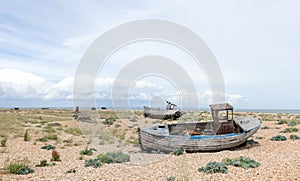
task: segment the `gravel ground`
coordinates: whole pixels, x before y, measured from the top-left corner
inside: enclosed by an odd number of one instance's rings
[[[49,142],[57,147],[57,151],[61,154],[61,161],[52,166],[44,167],[35,167],[40,161],[45,159],[49,161],[51,158],[51,151],[40,149],[45,143],[31,141],[26,143],[22,138],[15,138],[7,140],[7,147],[0,147],[0,168],[4,169],[7,163],[16,162],[22,160],[26,160],[34,168],[35,172],[27,175],[17,175],[11,174],[1,171],[0,176],[0,180],[96,180],[167,180],[168,177],[175,176],[177,180],[184,180],[185,177],[189,180],[300,180],[300,140],[294,141],[288,138],[291,134],[295,134],[299,136],[299,133],[279,133],[287,127],[287,125],[278,125],[274,122],[263,122],[262,126],[269,126],[271,129],[260,129],[252,138],[259,141],[260,145],[253,145],[240,148],[233,150],[226,150],[218,152],[206,153],[189,153],[179,156],[168,154],[158,154],[142,153],[139,151],[130,152],[131,158],[131,162],[119,164],[103,164],[100,168],[84,167],[84,159],[89,158],[93,158],[97,155],[97,151],[93,156],[84,156],[83,160],[79,159],[79,152],[85,148],[85,144],[77,146],[63,146],[63,143]],[[199,167],[206,165],[209,161],[221,161],[226,157],[231,158],[240,156],[249,157],[257,161],[261,164],[258,168],[250,168],[246,170],[238,167],[228,166],[228,174],[207,174],[197,171]],[[287,141],[271,141],[270,138],[279,134],[284,135],[289,139]],[[71,169],[75,169],[76,173],[64,173]],[[73,137],[73,139],[84,140],[81,136]],[[265,137],[262,139],[256,139],[257,136]],[[300,124],[294,127],[300,128]]]

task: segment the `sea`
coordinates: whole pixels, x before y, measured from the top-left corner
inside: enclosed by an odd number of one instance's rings
[[[273,113],[290,114],[300,114],[300,110],[296,109],[234,109],[235,112],[244,112],[263,113]],[[75,108],[73,107],[20,107],[20,109],[39,109],[43,108],[54,109],[63,109],[72,110]],[[204,108],[186,108],[182,110],[189,111],[210,111],[210,109]],[[109,110],[126,110],[123,108],[119,107],[115,108],[111,107],[105,107]],[[143,107],[131,107],[130,110],[143,110]],[[82,107],[80,109],[85,110],[89,110],[92,108],[88,107],[82,108]],[[96,107],[96,109],[101,109],[101,107]]]

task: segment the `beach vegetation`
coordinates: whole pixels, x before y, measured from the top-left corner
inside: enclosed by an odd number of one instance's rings
[[[56,148],[56,147],[49,144],[47,145],[45,145],[40,148],[42,149],[51,150],[52,148],[52,150]]]
[[[226,165],[231,165],[237,167],[241,167],[245,169],[251,168],[255,168],[261,165],[260,164],[260,163],[247,157],[239,156],[241,157],[234,158],[230,159],[232,158],[226,158],[221,161]]]
[[[293,120],[294,121],[289,121],[288,124],[288,126],[292,127],[297,125],[297,122]]]
[[[90,149],[87,148],[85,149],[80,151],[80,155],[91,155],[94,153],[92,152],[97,150],[94,148],[88,148]]]
[[[287,140],[285,136],[279,135],[273,137],[269,140],[276,141],[283,141]]]
[[[211,162],[207,163],[207,165],[199,168],[198,169],[199,172],[203,172],[207,174],[222,173],[228,173],[228,169],[227,167],[224,163],[220,162]]]
[[[106,118],[103,122],[103,124],[107,125],[111,125],[116,121],[116,117],[108,117],[110,118]]]
[[[282,132],[285,133],[298,132],[298,128],[287,128]]]
[[[295,140],[300,140],[300,137],[296,135],[290,135],[290,139]]]
[[[76,169],[73,168],[68,170],[64,173],[66,174],[69,173],[76,173]]]
[[[48,139],[47,139],[43,137],[39,138],[37,138],[36,141],[43,142],[48,142]]]
[[[167,181],[175,181],[176,179],[176,177],[174,176],[169,176],[167,179]]]
[[[277,124],[281,125],[279,124],[287,124],[287,120],[279,120],[278,119]]]
[[[24,141],[29,141],[30,139],[30,135],[28,130],[26,130],[24,136]]]
[[[47,126],[52,127],[59,127],[63,126],[59,123],[55,122],[53,123],[48,123]]]
[[[96,158],[94,159],[89,159],[85,160],[84,165],[85,167],[89,167],[92,166],[93,168],[97,168],[101,166],[102,165],[101,161],[98,161],[100,160]]]
[[[45,138],[47,140],[58,140],[58,138],[57,134],[51,133],[52,134],[47,134],[42,137]]]
[[[57,163],[53,162],[48,163],[47,160],[41,160],[39,164],[35,166],[38,167],[43,167],[57,165],[55,164]]]
[[[1,135],[0,136],[0,143],[1,147],[5,147],[6,145],[7,140],[7,136],[3,134]]]
[[[55,149],[51,151],[53,152],[51,154],[52,156],[51,161],[62,161],[60,159],[60,155]]]
[[[253,139],[249,139],[251,140],[247,140],[246,143],[246,144],[255,145],[253,144],[258,144],[260,143],[256,141]]]
[[[177,156],[182,155],[184,154],[184,150],[181,148],[178,149],[172,152],[173,154]]]
[[[65,131],[66,133],[71,134],[76,136],[81,135],[82,135],[82,132],[80,128],[76,127],[69,127],[71,128],[67,128]]]
[[[97,156],[97,160],[98,159],[103,163],[119,163],[128,162],[130,161],[130,157],[129,155],[124,153],[120,151],[114,151],[112,152],[108,152],[104,154],[100,154]]]
[[[34,173],[34,170],[30,168],[27,164],[21,163],[12,163],[8,165],[7,168],[7,169],[10,173],[23,175],[31,173]]]

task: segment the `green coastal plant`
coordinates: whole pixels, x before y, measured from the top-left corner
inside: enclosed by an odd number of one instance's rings
[[[6,145],[7,140],[7,136],[5,135],[1,135],[0,138],[1,142],[0,140],[1,147],[5,147]]]
[[[94,159],[89,159],[85,160],[84,165],[86,167],[94,166],[92,167],[97,168],[101,166],[102,165],[101,161],[98,161],[100,160],[96,158]]]
[[[198,171],[203,172],[207,174],[222,173],[228,173],[228,169],[226,165],[224,163],[220,162],[209,162],[207,165],[199,168]]]
[[[283,141],[287,140],[285,136],[279,135],[273,137],[269,140],[276,141]]]
[[[182,155],[183,155],[184,151],[184,150],[180,148],[178,149],[174,151],[173,150],[173,154],[177,156]]]
[[[175,181],[176,179],[176,177],[174,176],[169,176],[167,180],[168,181]]]
[[[36,141],[43,142],[47,142],[49,140],[43,137],[41,138],[36,139]]]
[[[41,159],[40,164],[36,165],[36,167],[44,167],[49,166],[49,163],[48,165],[47,160],[42,160]]]
[[[116,118],[114,117],[108,117],[110,118],[106,118],[103,122],[103,124],[108,125],[112,125],[116,120]]]
[[[68,143],[69,144],[73,142],[72,138],[68,139],[61,141],[64,143]]]
[[[40,138],[36,139],[36,141],[43,142],[48,142],[48,140],[58,140],[58,138],[57,134],[53,133],[49,133],[51,134],[47,134]]]
[[[49,144],[47,145],[45,145],[41,147],[41,149],[52,150],[50,149],[55,149],[56,147]]]
[[[129,162],[130,160],[130,156],[127,154],[125,154],[120,151],[115,151],[117,152],[108,152],[105,154],[100,154],[97,156],[97,160],[98,159],[103,163],[118,163]]]
[[[295,140],[300,140],[300,137],[296,135],[290,135],[290,139]]]
[[[97,150],[94,148],[89,148],[91,149],[85,148],[87,149],[83,150],[80,151],[80,155],[92,155],[94,150],[95,151]]]
[[[253,139],[249,139],[251,140],[247,140],[246,143],[247,144],[253,145],[254,144],[259,144],[259,142],[258,142]]]
[[[27,164],[19,163],[11,163],[13,164],[9,164],[7,167],[7,169],[10,173],[23,175],[31,173],[34,173],[34,170],[30,168]]]
[[[261,163],[256,162],[258,161],[253,160],[248,157],[245,157],[241,156],[237,158],[231,158],[233,159],[227,158],[223,159],[222,162],[226,165],[233,165],[231,166],[241,167],[245,169],[251,168],[255,168],[261,165],[259,164]]]
[[[26,130],[24,136],[24,141],[29,141],[30,139],[30,135],[28,130]]]
[[[298,128],[287,128],[282,132],[285,133],[298,132]]]
[[[285,120],[278,120],[277,123],[277,124],[281,125],[279,124],[286,124],[288,122]]]
[[[45,139],[50,140],[58,140],[58,138],[57,134],[48,134],[44,136]]]
[[[73,168],[65,172],[65,174],[70,173],[76,173],[76,170]]]
[[[42,131],[48,133],[55,133],[55,129],[53,127],[47,126],[45,127],[44,127]]]
[[[289,121],[288,124],[288,126],[292,126],[290,127],[295,126],[297,125],[297,122],[295,121]]]

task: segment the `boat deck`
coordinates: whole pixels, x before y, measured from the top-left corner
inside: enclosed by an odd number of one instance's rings
[[[235,118],[234,120],[236,124],[242,128],[243,130],[247,132],[248,131],[260,126],[261,125],[261,121],[257,118],[249,117],[238,117],[240,118]]]

